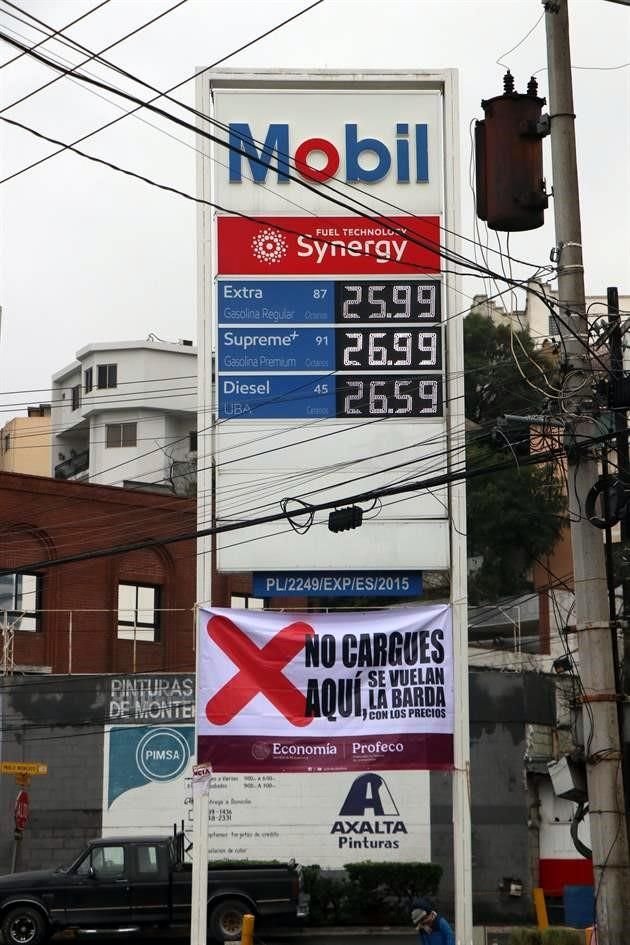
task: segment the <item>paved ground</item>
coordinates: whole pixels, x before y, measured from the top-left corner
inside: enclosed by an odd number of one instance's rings
[[[352,945],[412,945],[415,938],[413,929],[367,928],[347,929],[309,929],[281,932],[270,930],[255,935],[254,945],[333,945],[351,940]],[[162,930],[148,930],[132,936],[112,936],[102,935],[76,936],[72,933],[62,933],[54,936],[52,941],[57,945],[70,942],[83,943],[89,940],[102,945],[155,945],[185,945],[189,940],[189,934],[187,930],[182,929],[175,932]],[[207,945],[215,945],[209,940]]]

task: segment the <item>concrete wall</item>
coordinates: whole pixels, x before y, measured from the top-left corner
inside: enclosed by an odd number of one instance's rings
[[[43,762],[48,764],[49,775],[33,777],[29,789],[31,814],[29,824],[19,845],[17,868],[24,870],[69,863],[90,838],[100,835],[102,812],[103,726],[106,705],[104,677],[27,676],[6,678],[0,687],[2,702],[2,738],[0,749],[2,760]],[[14,840],[13,806],[18,788],[12,775],[1,775],[0,780],[0,873],[9,872],[12,863]]]
[[[7,422],[0,431],[0,470],[4,471],[44,476],[49,476],[51,471],[51,417],[40,416],[17,417]]]
[[[555,717],[553,679],[537,674],[490,671],[473,671],[469,674],[470,698],[473,892],[476,922],[517,922],[532,919],[532,911],[528,827],[528,805],[525,779],[526,733],[527,722],[552,726]],[[450,774],[432,772],[431,777],[431,803],[432,859],[444,867],[444,875],[440,889],[440,903],[448,912],[454,897],[454,885],[452,864],[453,838]],[[506,876],[520,879],[525,887],[521,898],[506,897],[498,890],[499,882]]]
[[[1,759],[47,762],[49,775],[32,779],[30,824],[23,836],[20,866],[33,868],[68,862],[90,836],[101,835],[104,807],[110,820],[113,815],[104,796],[104,756],[107,752],[105,730],[125,726],[178,726],[190,721],[191,696],[191,676],[60,676],[11,678],[2,689]],[[527,722],[552,726],[554,719],[554,679],[531,673],[505,673],[489,670],[470,673],[473,888],[476,922],[512,923],[532,919],[527,787],[525,773]],[[453,837],[450,772],[429,774],[430,858],[445,870],[439,897],[440,908],[449,916],[453,911]],[[10,870],[13,841],[13,805],[17,788],[12,777],[0,778],[0,871]],[[151,832],[168,832],[173,821],[184,817],[186,811],[162,802],[171,787],[146,781],[151,797]],[[285,825],[278,823],[278,856],[295,841],[300,826],[287,807]],[[521,879],[525,888],[521,898],[511,898],[499,892],[499,882],[506,876]],[[424,797],[403,798],[399,785],[386,773],[385,780],[395,786],[394,794],[410,812],[422,806]],[[300,816],[323,820],[329,833],[330,819],[322,804],[304,807]],[[142,786],[129,768],[130,781],[119,789],[118,797],[134,803],[134,786]],[[232,776],[226,789],[230,798],[240,789],[233,783],[244,776]],[[406,847],[404,859],[426,858],[421,842],[412,857]],[[256,806],[248,808],[246,820],[257,827]],[[360,852],[349,851],[344,863],[367,858]],[[144,677],[148,687],[145,694],[136,695]],[[302,858],[300,849],[292,849],[285,854]],[[115,832],[110,824],[105,832]]]

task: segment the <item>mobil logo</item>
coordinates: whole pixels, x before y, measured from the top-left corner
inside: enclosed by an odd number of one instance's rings
[[[428,138],[428,124],[394,123],[384,137],[363,136],[357,123],[346,123],[336,143],[324,136],[313,136],[297,141],[289,123],[273,123],[252,129],[249,123],[231,122],[229,126],[229,183],[241,183],[244,177],[264,185],[270,172],[275,173],[278,183],[288,183],[291,175],[297,174],[309,181],[322,183],[336,177],[341,167],[341,177],[349,183],[376,183],[395,173],[396,183],[404,184],[412,182],[423,184],[429,183]]]

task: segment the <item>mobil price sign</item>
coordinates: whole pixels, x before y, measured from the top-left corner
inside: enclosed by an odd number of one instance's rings
[[[217,478],[213,484],[202,469],[199,489],[214,489],[217,525],[246,518],[233,499],[238,495],[257,497],[263,489],[270,508],[287,497],[287,469],[295,477],[297,501],[307,505],[321,501],[324,486],[328,496],[344,496],[351,465],[372,489],[391,484],[381,454],[414,450],[409,478],[446,472],[450,421],[459,408],[461,394],[452,395],[446,372],[451,350],[453,296],[441,279],[443,247],[451,248],[456,230],[447,194],[456,206],[457,155],[454,146],[454,76],[450,73],[247,73],[218,70],[198,79],[199,109],[214,118],[216,141],[204,144],[199,176],[217,211],[202,211],[200,254],[203,321],[214,342],[201,351],[200,376],[210,379],[198,423],[206,427],[208,411],[218,423],[212,441]],[[423,492],[384,506],[357,531],[340,539],[323,528],[326,517],[316,514],[309,534],[297,535],[284,522],[272,523],[243,544],[221,535],[217,542],[217,570],[372,572],[386,560],[394,573],[449,568],[448,496]],[[282,448],[261,450],[251,447],[263,435]],[[300,421],[312,421],[306,435]]]

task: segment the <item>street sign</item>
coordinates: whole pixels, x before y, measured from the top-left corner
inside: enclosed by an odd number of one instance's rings
[[[17,796],[14,809],[15,825],[16,830],[23,831],[28,823],[29,811],[29,794],[24,790],[20,790]]]
[[[19,775],[48,775],[48,766],[44,763],[20,762],[0,762],[0,774]]]
[[[213,772],[212,765],[208,763],[194,764],[192,770],[192,775],[193,779],[200,779],[207,778],[211,776]]]

